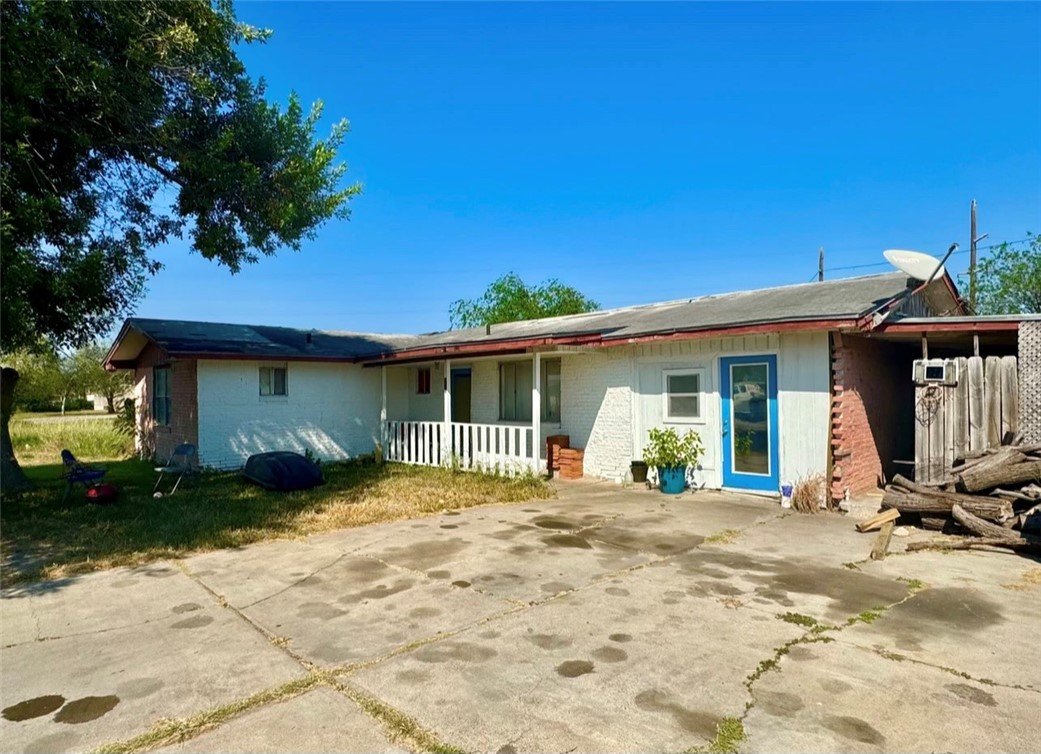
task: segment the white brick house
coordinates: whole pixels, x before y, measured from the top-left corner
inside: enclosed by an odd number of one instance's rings
[[[892,359],[913,358],[916,345],[883,342],[889,327],[908,327],[943,313],[963,313],[953,284],[947,276],[924,286],[898,273],[792,286],[420,336],[305,331],[286,328],[138,319],[128,319],[106,358],[106,367],[135,369],[140,450],[162,456],[178,442],[196,443],[203,465],[227,469],[240,467],[251,454],[272,450],[308,450],[325,459],[346,459],[381,449],[388,460],[427,464],[500,465],[544,470],[547,435],[568,435],[572,447],[584,449],[584,474],[619,481],[641,455],[650,428],[671,426],[700,433],[706,454],[691,480],[700,485],[775,492],[780,483],[819,473],[840,473],[833,450],[844,447],[841,416],[833,410],[833,358],[843,341],[870,339]],[[904,443],[900,432],[881,427],[877,433]],[[890,456],[904,448],[885,447]]]

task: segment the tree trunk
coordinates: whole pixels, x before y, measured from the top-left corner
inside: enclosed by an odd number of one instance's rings
[[[29,488],[30,484],[15,457],[9,429],[9,422],[13,412],[14,392],[19,376],[18,370],[8,367],[3,367],[0,371],[0,495],[23,490]]]

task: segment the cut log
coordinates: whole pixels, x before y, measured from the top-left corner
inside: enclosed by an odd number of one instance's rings
[[[1041,482],[1041,461],[1026,461],[1021,463],[1004,464],[994,467],[976,467],[959,474],[961,488],[968,492],[975,492],[990,489],[1001,486],[1018,485],[1026,482]]]
[[[1002,539],[994,539],[982,537],[976,538],[964,538],[953,540],[918,542],[908,544],[906,550],[910,552],[925,550],[963,550],[989,548],[997,548],[1005,552],[1034,554],[1041,553],[1041,545],[1030,543],[1011,543]]]
[[[882,502],[883,508],[894,508],[903,512],[909,512],[941,514],[949,514],[954,504],[959,504],[975,515],[991,521],[1005,521],[1013,516],[1013,507],[1010,501],[998,498],[989,498],[932,490],[921,491],[907,490],[892,485],[886,489]]]
[[[883,525],[870,554],[870,559],[878,561],[885,559],[891,539],[894,527],[893,521],[888,521]]]
[[[921,514],[921,527],[929,530],[938,531],[947,534],[955,534],[965,531],[949,516],[944,516]]]
[[[1041,541],[1004,528],[984,520],[965,510],[962,506],[955,504],[952,508],[952,515],[955,520],[970,531],[979,536],[991,539],[1002,539],[1011,544],[1019,544],[1030,543],[1041,544]]]
[[[895,521],[900,515],[900,511],[896,509],[888,509],[883,512],[863,521],[857,523],[855,527],[858,532],[866,532],[881,528],[885,523]]]

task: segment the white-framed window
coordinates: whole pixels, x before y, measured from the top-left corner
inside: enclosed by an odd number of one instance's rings
[[[510,361],[499,363],[500,383],[500,420],[507,421],[530,422],[532,418],[532,389],[533,367],[531,361]],[[540,366],[540,376],[541,420],[552,423],[561,423],[561,359],[542,359]]]
[[[704,377],[704,369],[670,369],[663,371],[663,416],[666,422],[698,422],[703,419],[704,401],[703,385]]]
[[[278,365],[276,366],[261,366],[259,370],[259,394],[263,397],[285,397],[288,393],[288,385],[287,374],[288,370],[286,365]]]

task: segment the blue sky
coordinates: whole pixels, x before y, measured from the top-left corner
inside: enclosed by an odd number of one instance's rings
[[[942,254],[953,241],[968,249],[970,199],[979,201],[979,231],[994,241],[1021,239],[1041,223],[1041,3],[779,4],[394,4],[251,2],[237,5],[240,20],[275,30],[269,43],[241,50],[250,74],[267,79],[270,97],[283,101],[292,89],[306,102],[323,99],[328,123],[346,116],[353,126],[341,150],[352,180],[365,184],[350,221],[327,224],[298,254],[287,250],[234,276],[175,242],[158,254],[167,267],[152,280],[138,315],[383,332],[419,332],[446,328],[452,300],[479,295],[491,280],[511,269],[532,283],[555,276],[609,307],[811,280],[816,272],[818,247],[825,246],[829,278],[888,271],[880,252],[893,246]],[[953,272],[965,270],[967,253],[952,259]]]

